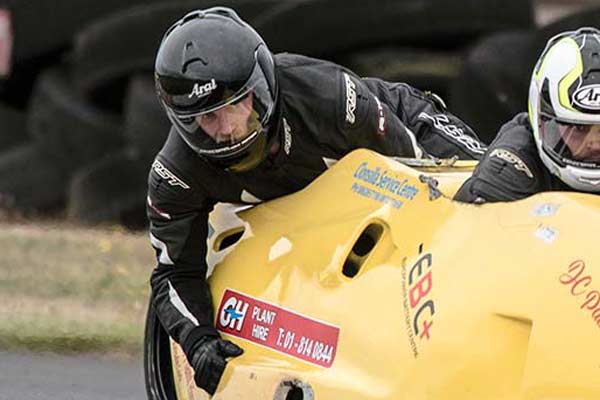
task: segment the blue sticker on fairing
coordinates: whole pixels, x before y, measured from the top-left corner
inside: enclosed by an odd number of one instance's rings
[[[404,201],[412,201],[419,192],[419,189],[415,186],[410,184],[407,178],[400,180],[393,171],[383,170],[378,166],[374,168],[369,168],[368,163],[363,161],[358,167],[354,173],[353,177],[373,187],[371,187],[359,182],[354,182],[352,186],[352,191],[364,197],[373,199],[384,204],[389,204],[398,209],[403,205]]]

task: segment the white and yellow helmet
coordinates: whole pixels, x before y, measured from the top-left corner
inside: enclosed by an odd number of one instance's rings
[[[590,192],[600,192],[600,31],[594,28],[582,28],[576,31],[564,32],[551,39],[542,53],[533,71],[529,93],[529,117],[541,159],[550,171],[575,190]]]

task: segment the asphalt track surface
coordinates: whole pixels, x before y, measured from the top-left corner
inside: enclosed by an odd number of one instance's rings
[[[124,360],[99,356],[63,356],[50,354],[17,353],[0,351],[0,400],[146,400],[143,378],[142,364],[141,360]]]

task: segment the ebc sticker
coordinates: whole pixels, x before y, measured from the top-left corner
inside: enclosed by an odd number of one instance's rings
[[[433,285],[433,254],[428,252],[422,254],[422,246],[419,249],[419,257],[411,267],[407,266],[403,260],[402,275],[403,305],[408,339],[414,357],[417,358],[419,354],[421,346],[425,345],[431,338],[433,332],[434,316],[436,312],[435,301],[432,294]]]
[[[331,367],[335,359],[340,331],[339,327],[306,316],[270,303],[265,302],[230,289],[226,289],[218,309],[216,327],[219,331],[257,344],[304,361],[327,368]]]

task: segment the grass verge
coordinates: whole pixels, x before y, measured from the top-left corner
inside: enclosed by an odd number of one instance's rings
[[[155,261],[146,233],[129,233],[119,228],[91,229],[46,223],[42,224],[0,224],[0,349],[24,348],[37,351],[72,352],[86,351],[107,352],[119,351],[134,355],[141,354],[145,311],[149,290],[148,280]]]

